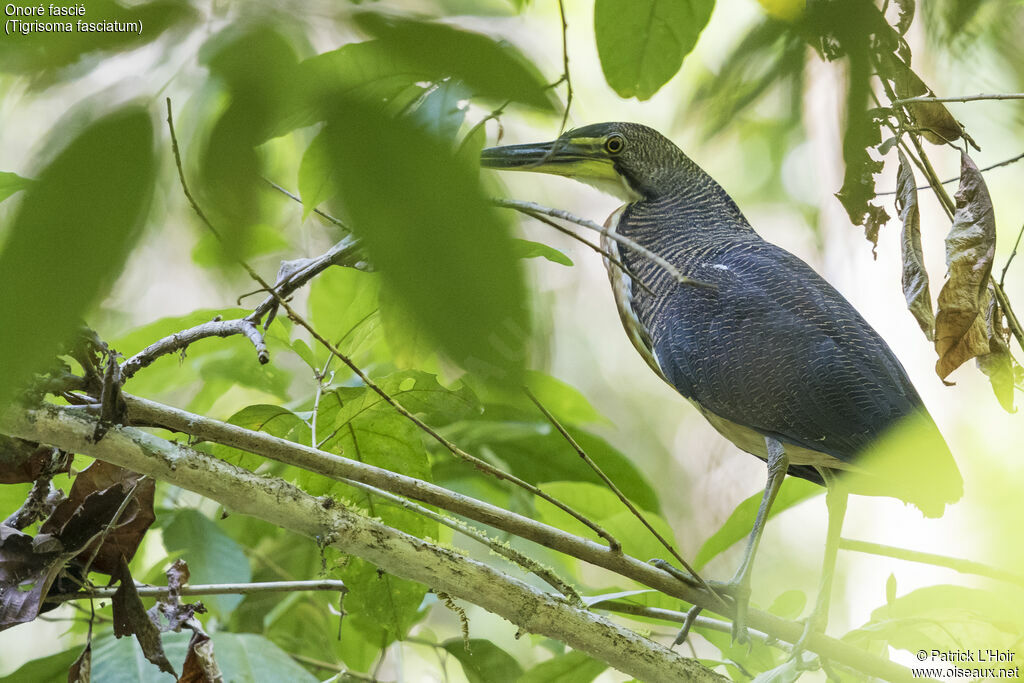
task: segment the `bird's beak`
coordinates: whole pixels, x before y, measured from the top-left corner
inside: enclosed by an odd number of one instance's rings
[[[613,179],[619,177],[611,160],[603,150],[601,138],[560,138],[551,142],[526,144],[487,148],[481,151],[481,167],[505,170],[528,171],[553,174],[577,178],[602,178]]]

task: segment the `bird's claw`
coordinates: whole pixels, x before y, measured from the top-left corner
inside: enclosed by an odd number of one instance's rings
[[[724,595],[732,599],[735,607],[735,616],[732,622],[732,640],[742,645],[751,643],[746,623],[747,615],[751,593],[750,583],[735,579],[728,582],[711,581],[707,583],[718,595]]]

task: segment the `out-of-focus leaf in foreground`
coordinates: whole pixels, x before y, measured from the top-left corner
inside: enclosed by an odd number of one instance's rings
[[[907,158],[900,149],[899,154],[900,163],[897,180],[897,198],[900,210],[900,218],[903,223],[901,241],[902,285],[908,308],[929,340],[934,340],[935,319],[930,296],[928,275],[924,265],[920,231],[920,216],[915,178]]]
[[[985,324],[990,352],[976,357],[976,365],[988,377],[1000,405],[1008,412],[1015,412],[1014,403],[1014,392],[1016,387],[1024,386],[1024,370],[1012,355],[1009,346],[1009,330],[1003,325],[1003,312],[998,301],[990,289],[989,302],[985,315]]]
[[[0,260],[0,317],[4,325],[0,338],[0,401],[53,358],[78,324],[79,317],[100,298],[122,269],[148,211],[155,171],[152,124],[146,110],[130,105],[95,122],[75,137],[37,177],[37,182],[28,189],[10,226]]]
[[[371,262],[380,270],[385,286],[392,290],[420,328],[429,334],[452,359],[468,368],[496,379],[520,374],[530,328],[522,274],[514,256],[507,223],[484,195],[475,167],[458,161],[449,147],[407,120],[382,116],[376,107],[359,101],[345,99],[332,108],[327,128],[339,194],[354,231],[364,239]]]
[[[716,556],[737,542],[747,537],[752,529],[757,510],[763,494],[758,492],[740,503],[719,530],[706,541],[700,549],[693,563],[696,569],[700,569]],[[809,498],[822,492],[821,487],[810,482],[792,477],[787,477],[784,482],[775,502],[769,513],[769,518]]]
[[[595,4],[595,36],[602,68],[609,85],[623,98],[636,97],[641,100],[649,99],[678,72],[686,55],[690,53],[711,16],[714,0],[597,0]]]
[[[431,80],[439,81],[452,76],[465,85],[472,95],[501,102],[510,100],[548,111],[553,109],[545,80],[537,69],[516,49],[483,35],[440,24],[366,13],[356,16],[356,22],[363,30],[379,38],[382,47],[396,59],[431,75]]]
[[[954,370],[970,358],[989,353],[990,347],[985,321],[985,314],[990,294],[987,289],[995,250],[996,234],[995,218],[991,199],[983,177],[968,155],[962,153],[960,186],[956,194],[956,208],[953,225],[946,239],[947,280],[939,294],[935,333],[935,346],[939,357],[936,363],[936,372],[943,380]]]
[[[30,186],[31,180],[10,172],[0,172],[0,202],[5,200],[15,193]]]

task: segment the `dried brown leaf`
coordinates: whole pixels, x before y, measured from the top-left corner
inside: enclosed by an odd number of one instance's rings
[[[989,304],[986,311],[985,320],[989,344],[989,353],[977,356],[976,361],[977,366],[989,379],[995,394],[1001,406],[1009,413],[1017,412],[1014,406],[1014,388],[1024,382],[1024,370],[1013,357],[1009,348],[1009,332],[1003,324],[1003,314],[996,297],[990,288],[989,293]]]
[[[183,668],[183,672],[177,683],[220,683],[224,678],[214,657],[213,642],[205,632],[196,631],[190,640],[187,654]]]
[[[940,145],[958,139],[965,134],[962,126],[952,115],[942,102],[916,102],[905,104],[906,108],[922,132],[923,137],[933,144]],[[909,66],[894,58],[890,63],[894,68],[889,77],[897,94],[900,99],[935,95]]]
[[[33,482],[45,472],[52,474],[70,471],[70,458],[62,458],[58,463],[59,452],[52,448],[0,434],[0,484],[9,484]]]
[[[71,666],[68,672],[68,683],[90,683],[91,679],[91,638],[81,653]]]
[[[178,631],[192,620],[196,613],[205,613],[207,608],[200,602],[185,604],[180,602],[180,590],[187,582],[190,575],[187,564],[183,559],[177,559],[165,572],[168,579],[168,596],[158,601],[147,613],[151,620],[161,632]]]
[[[934,340],[935,319],[930,296],[928,274],[924,266],[920,230],[920,217],[916,184],[912,168],[901,149],[899,155],[900,164],[897,179],[897,204],[903,226],[901,236],[902,285],[908,308],[929,341]]]
[[[91,568],[110,575],[117,573],[121,556],[130,561],[155,517],[153,506],[155,483],[152,479],[141,479],[141,475],[98,460],[77,476],[67,499],[60,504],[41,528],[41,532],[58,534],[75,518],[78,525],[92,526],[91,531],[103,531],[111,521],[126,497],[135,489],[130,501],[114,527],[104,536]],[[84,553],[90,557],[95,548],[90,547]]]
[[[864,226],[866,238],[871,242],[873,251],[877,245],[879,229],[891,218],[883,207],[870,203],[876,197],[874,175],[882,170],[884,163],[871,157],[869,150],[876,147],[881,143],[880,120],[873,117],[855,126],[850,124],[844,139],[844,159],[846,166],[843,185],[836,195],[846,210],[853,224]]]
[[[122,556],[118,572],[119,586],[112,599],[114,635],[118,638],[129,635],[135,636],[146,658],[164,672],[177,675],[164,652],[159,630],[147,614],[130,573],[127,563]]]
[[[58,550],[47,549],[39,550],[33,544],[33,537],[6,525],[0,525],[0,631],[17,624],[32,621],[39,614],[42,601],[66,560],[65,556]]]
[[[898,13],[898,17],[894,28],[901,35],[905,35],[909,28],[913,20],[915,13],[915,0],[896,0],[896,4]]]
[[[956,206],[953,225],[946,239],[947,279],[939,295],[935,327],[935,345],[938,356],[935,372],[944,380],[952,371],[971,358],[990,353],[989,336],[985,318],[990,293],[987,288],[995,249],[996,233],[993,206],[983,177],[970,157],[965,152],[962,156],[960,186],[955,196]]]

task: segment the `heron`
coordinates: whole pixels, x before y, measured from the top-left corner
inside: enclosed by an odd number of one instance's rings
[[[752,569],[767,517],[786,474],[825,486],[828,526],[820,587],[814,608],[794,651],[799,652],[809,634],[825,632],[839,541],[849,493],[889,496],[914,504],[927,516],[936,517],[962,496],[963,482],[952,454],[894,352],[848,300],[800,258],[759,236],[729,194],[669,139],[648,126],[615,121],[572,129],[551,142],[493,147],[481,151],[483,168],[556,174],[591,185],[625,202],[606,220],[602,249],[620,319],[632,344],[655,373],[692,404],[724,438],[767,463],[767,481],[742,559],[731,580],[715,585],[734,600],[733,638],[747,641],[746,617],[751,591]],[[622,247],[614,236],[623,236],[673,265],[675,274],[637,250]],[[889,447],[877,458],[880,444],[895,440],[903,448],[896,456]],[[914,439],[897,439],[910,432]]]

